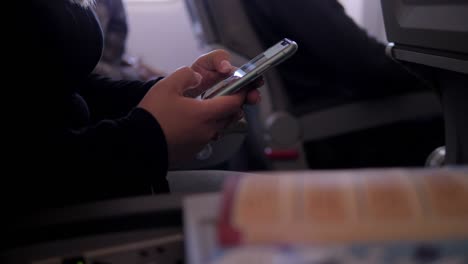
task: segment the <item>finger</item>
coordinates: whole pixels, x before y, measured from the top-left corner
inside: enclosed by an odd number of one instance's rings
[[[170,75],[159,82],[164,85],[163,86],[180,95],[183,95],[185,90],[198,86],[202,80],[202,76],[194,71],[188,67],[180,68]]]
[[[229,61],[230,61],[230,54],[224,50],[216,50],[202,56],[197,60],[196,65],[206,70],[213,71],[215,71],[226,74],[231,72],[234,67],[233,67]]]
[[[223,127],[224,128],[220,131],[223,131],[227,129],[231,126],[234,125],[241,120],[244,116],[244,112],[241,110],[227,118],[219,121]]]
[[[227,60],[222,60],[221,62],[217,63],[216,64],[216,70],[221,73],[228,74],[233,73],[236,69],[236,68],[232,66],[230,62]]]
[[[218,135],[223,136],[224,134],[234,132],[239,130],[239,126],[243,126],[238,123],[242,121],[240,121],[244,116],[244,115],[243,111],[239,111],[239,112],[228,117],[224,119],[216,121],[214,125]]]
[[[203,108],[203,112],[207,119],[212,121],[221,120],[227,118],[241,110],[245,97],[240,94],[234,94],[236,95],[222,96],[216,97],[211,99],[203,100],[202,102]]]
[[[215,121],[218,123],[219,128],[224,129],[228,128],[230,125],[237,122],[245,116],[244,111],[242,110],[240,110],[236,113],[232,114],[229,116],[223,119]]]
[[[257,89],[265,84],[264,80],[262,76],[260,76],[250,83],[245,87],[241,90],[246,92],[246,98],[245,103],[253,105],[254,104],[258,104],[261,100],[261,96],[259,90]]]
[[[265,84],[265,82],[263,76],[261,76],[257,78],[250,84],[252,87],[253,88],[259,88]]]
[[[198,97],[203,91],[199,89],[195,88],[190,88],[186,90],[185,90],[183,94],[185,97],[194,98]]]
[[[246,87],[242,89],[248,91],[253,90],[259,88],[265,84],[264,78],[261,76],[259,77],[258,77],[254,80],[248,84],[247,83]]]
[[[224,131],[230,127],[230,125],[231,125],[238,121],[236,117],[237,117],[237,114],[233,114],[226,118],[220,120],[216,120],[212,125],[215,130],[216,130],[218,134],[223,134]]]
[[[261,94],[259,90],[255,89],[248,92],[246,98],[246,103],[252,105],[257,104],[261,102]]]

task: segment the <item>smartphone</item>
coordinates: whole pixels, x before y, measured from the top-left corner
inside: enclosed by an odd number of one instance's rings
[[[289,39],[285,38],[280,41],[236,70],[231,76],[213,86],[200,95],[201,99],[208,99],[219,96],[234,94],[268,70],[284,61],[293,55],[297,51],[298,47],[297,43]]]

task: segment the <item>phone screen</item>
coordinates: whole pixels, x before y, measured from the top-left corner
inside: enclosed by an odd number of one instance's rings
[[[268,62],[273,56],[277,54],[283,50],[285,46],[289,45],[291,43],[283,41],[280,45],[276,45],[270,48],[263,53],[259,55],[242,66],[233,74],[234,76],[241,77],[245,76],[248,73],[258,68],[258,66],[262,65]]]
[[[243,77],[247,74],[253,71],[258,68],[258,66],[263,64],[264,63],[268,60],[266,56],[263,54],[261,54],[239,68],[229,77],[222,82],[221,81],[220,86],[225,86]],[[215,86],[211,89],[216,88]]]

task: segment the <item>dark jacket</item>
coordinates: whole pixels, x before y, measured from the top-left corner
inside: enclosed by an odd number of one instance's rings
[[[293,0],[289,1],[273,0],[243,0],[246,11],[259,37],[265,48],[274,44],[285,37],[295,40],[299,46],[298,52],[290,59],[277,67],[286,86],[288,95],[295,106],[306,105],[310,108],[322,108],[355,100],[405,92],[422,87],[421,83],[412,75],[407,72],[399,65],[386,56],[384,44],[371,37],[352,20],[345,12],[344,8],[335,0]]]
[[[28,71],[20,73],[13,69],[11,78],[17,78],[16,86],[2,94],[11,114],[3,121],[5,145],[2,149],[8,157],[2,161],[14,169],[3,173],[3,184],[2,201],[16,211],[27,212],[85,202],[135,195],[150,194],[152,189],[156,192],[164,192],[168,189],[165,177],[168,166],[167,148],[164,134],[157,120],[149,112],[135,107],[155,81],[146,83],[134,81],[113,81],[91,74],[101,55],[103,43],[102,32],[92,9],[85,9],[67,0],[35,0],[24,2],[21,8],[21,15],[27,22],[18,39],[9,39],[16,43],[13,52],[18,55],[17,61],[27,62]]]

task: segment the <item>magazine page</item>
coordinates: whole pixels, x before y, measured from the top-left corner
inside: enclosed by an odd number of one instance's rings
[[[464,167],[437,169],[377,169],[330,171],[314,171],[269,173],[232,178],[225,187],[218,225],[218,236],[220,245],[225,249],[218,259],[222,264],[233,256],[235,263],[272,263],[273,258],[275,263],[351,263],[352,259],[358,263],[434,263],[437,259],[445,263],[468,263],[468,169]],[[336,260],[335,262],[321,262],[329,256]],[[258,262],[243,262],[251,258]],[[262,262],[262,257],[268,261]],[[239,257],[244,259],[240,262]]]

